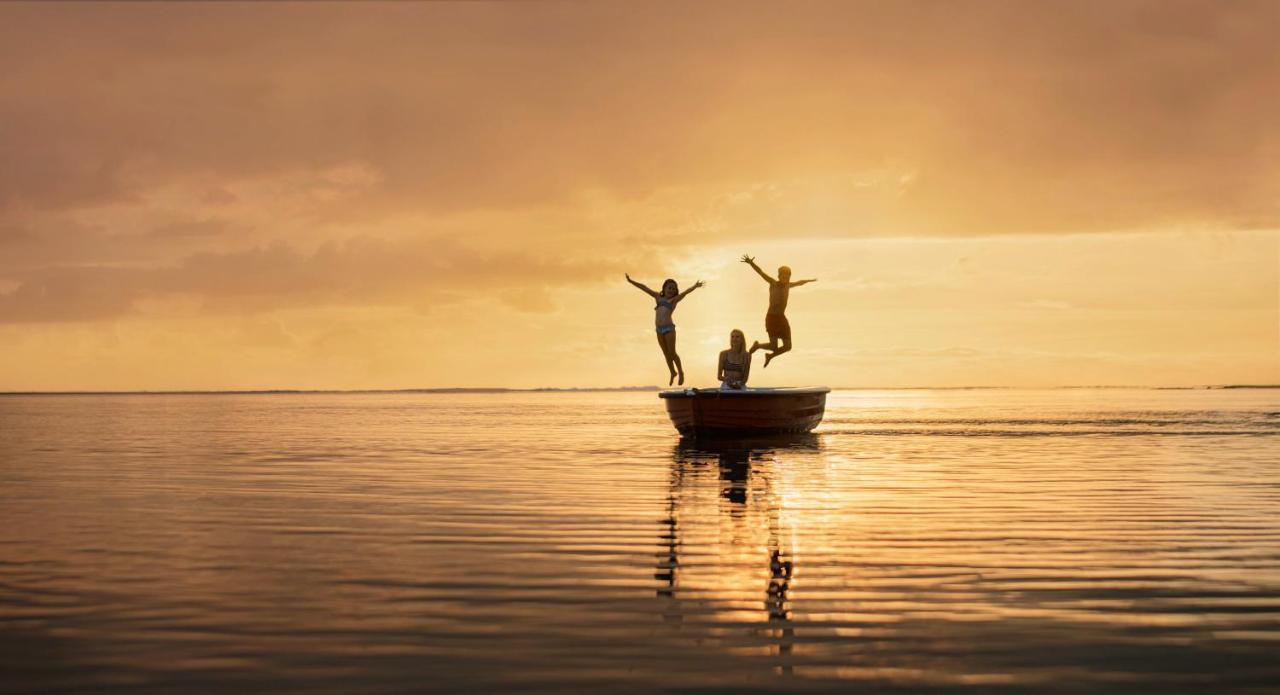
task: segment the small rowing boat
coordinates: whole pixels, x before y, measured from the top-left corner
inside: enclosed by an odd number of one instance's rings
[[[821,422],[824,413],[826,395],[831,390],[825,387],[789,388],[751,388],[739,390],[719,389],[687,389],[663,391],[658,395],[665,401],[670,418],[681,435],[689,437],[751,436],[756,435],[810,432]]]

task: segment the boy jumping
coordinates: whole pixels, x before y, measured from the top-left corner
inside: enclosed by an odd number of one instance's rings
[[[756,264],[754,258],[744,254],[740,260],[752,267],[770,286],[770,300],[765,322],[766,330],[771,340],[765,345],[756,340],[751,347],[751,353],[763,348],[768,351],[763,366],[767,367],[772,359],[791,350],[793,344],[790,326],[785,314],[790,288],[817,281],[810,279],[791,281],[791,268],[782,265],[778,270],[778,279],[771,278]]]

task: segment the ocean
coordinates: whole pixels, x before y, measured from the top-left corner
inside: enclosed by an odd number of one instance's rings
[[[0,397],[0,690],[407,691],[898,690],[1268,690],[1280,682],[1280,390],[979,389],[833,392],[814,436],[701,446],[679,440],[655,393],[33,395]]]

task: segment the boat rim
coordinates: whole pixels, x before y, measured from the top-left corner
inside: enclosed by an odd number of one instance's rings
[[[759,397],[764,396],[805,395],[827,394],[832,390],[827,387],[752,387],[745,389],[723,389],[715,387],[702,389],[696,388],[665,390],[659,393],[659,398],[689,398],[699,396]]]

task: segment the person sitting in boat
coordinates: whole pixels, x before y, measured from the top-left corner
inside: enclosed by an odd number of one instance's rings
[[[717,378],[721,383],[721,389],[745,390],[749,376],[751,360],[751,353],[746,349],[744,333],[738,329],[733,329],[730,334],[730,348],[720,352],[717,373]]]
[[[700,280],[684,292],[679,292],[677,282],[672,279],[664,280],[661,294],[632,279],[626,274],[627,281],[655,299],[655,324],[658,341],[670,373],[669,385],[678,379],[681,386],[684,382],[684,375],[680,358],[676,351],[676,327],[672,318],[672,314],[677,304],[688,294],[704,285]]]
[[[780,355],[791,350],[793,346],[790,326],[785,314],[790,288],[817,281],[810,279],[791,281],[791,269],[787,266],[781,266],[778,270],[778,278],[774,279],[768,275],[755,263],[754,258],[744,254],[741,259],[760,275],[770,285],[770,301],[765,321],[766,329],[770,339],[769,343],[754,342],[750,350],[751,353],[763,348],[768,351],[763,365],[766,369],[771,360]]]

